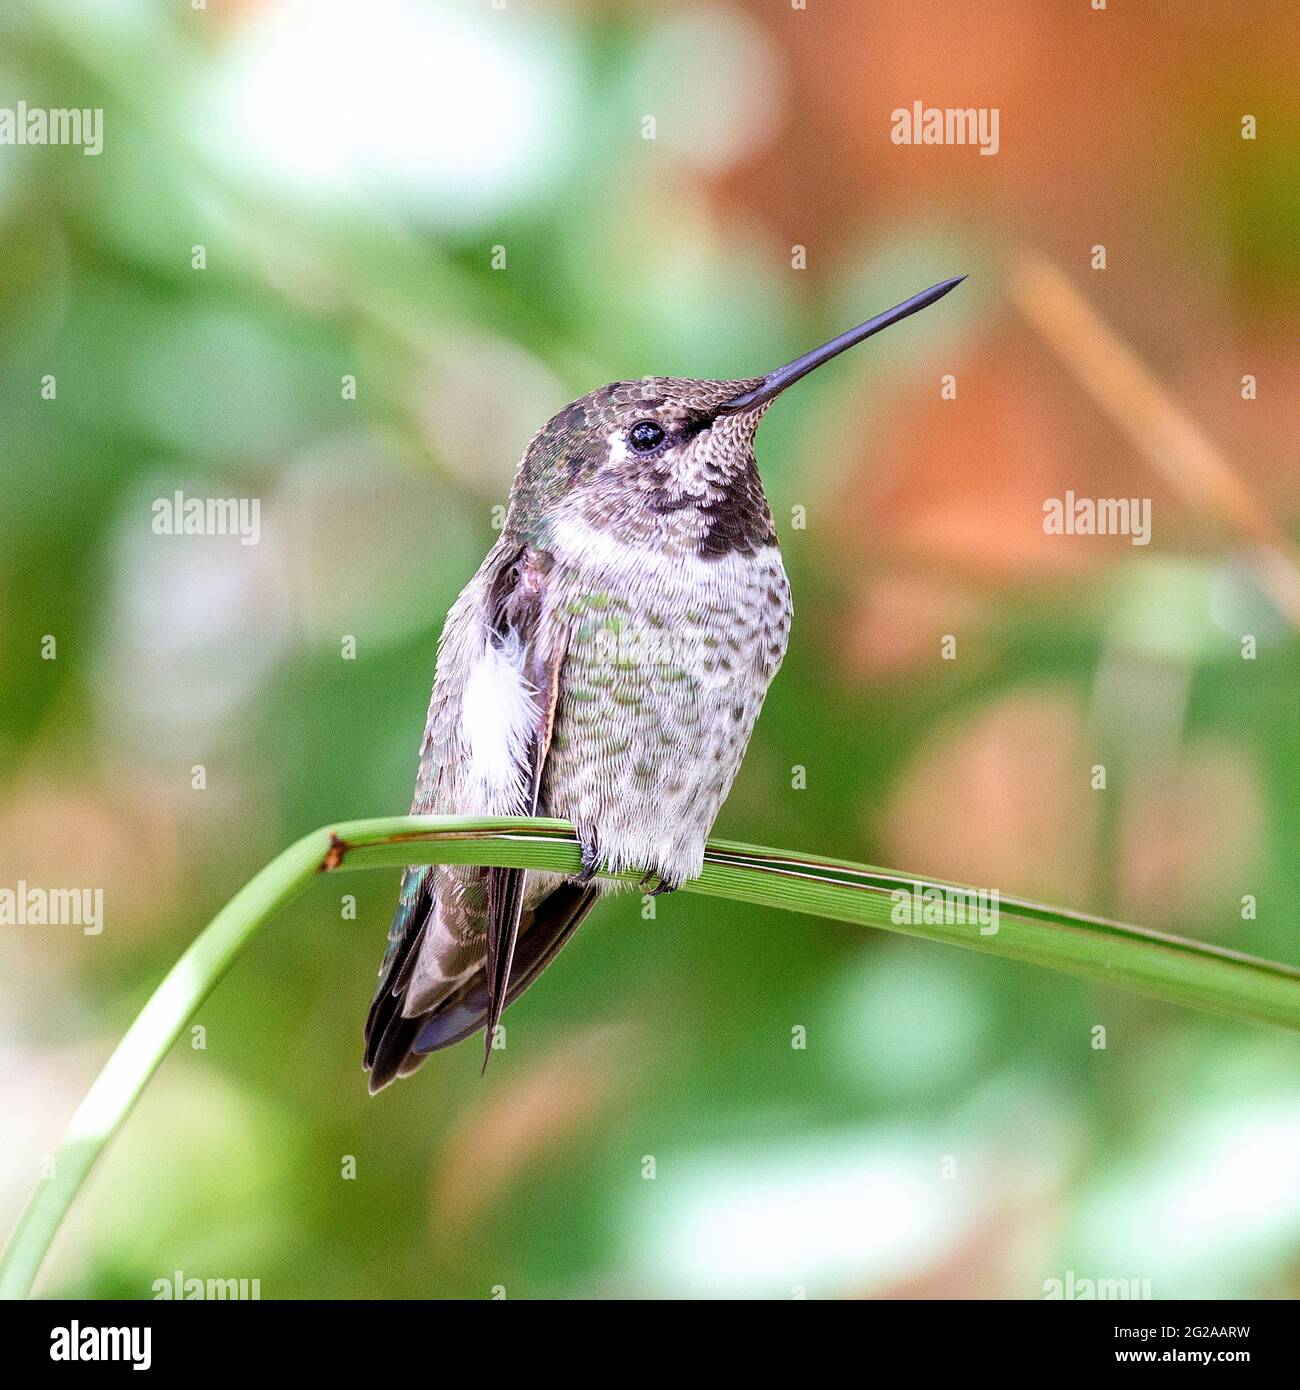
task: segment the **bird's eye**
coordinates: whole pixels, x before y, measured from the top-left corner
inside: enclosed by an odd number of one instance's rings
[[[628,440],[634,450],[647,452],[658,447],[664,440],[664,431],[655,421],[643,420],[634,424],[629,431]]]

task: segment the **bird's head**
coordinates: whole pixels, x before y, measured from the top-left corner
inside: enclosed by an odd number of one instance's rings
[[[613,383],[581,397],[552,418],[529,443],[517,475],[507,525],[543,547],[561,526],[611,531],[621,540],[712,557],[773,543],[776,533],[755,465],[753,441],[760,420],[775,398],[789,386],[857,343],[943,297],[965,277],[958,277],[933,287],[761,377],[732,380],[702,380],[655,377]]]

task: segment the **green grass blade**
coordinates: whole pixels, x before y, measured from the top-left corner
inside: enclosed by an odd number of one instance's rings
[[[1300,1031],[1300,970],[1190,940],[1012,898],[997,899],[996,914],[974,922],[934,910],[934,904],[962,887],[833,859],[723,841],[710,841],[703,874],[682,891],[787,910],[912,935],[1116,984],[1177,1003]],[[186,1024],[257,929],[318,873],[417,863],[473,863],[578,872],[578,847],[567,821],[507,818],[394,817],[345,823],[307,836],[281,854],[242,889],[197,938],[159,985],[113,1053],[69,1124],[56,1155],[54,1170],[30,1201],[0,1263],[0,1297],[26,1297],[63,1218],[99,1156]],[[913,910],[929,893],[932,910],[917,920]]]

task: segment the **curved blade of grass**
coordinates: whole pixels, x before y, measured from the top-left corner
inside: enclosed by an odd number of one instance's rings
[[[998,898],[993,918],[933,921],[911,920],[928,895],[962,894],[961,886],[827,858],[723,841],[710,841],[702,878],[684,885],[682,891],[789,910],[961,946],[1133,988],[1156,998],[1300,1031],[1300,970],[1185,939],[1012,898]],[[241,890],[189,947],[146,1003],[74,1114],[55,1157],[53,1173],[33,1195],[0,1263],[0,1298],[26,1297],[60,1224],[87,1175],[190,1018],[258,928],[318,873],[417,863],[470,863],[578,872],[579,850],[569,823],[550,819],[418,817],[404,816],[351,822],[311,833],[282,853]]]

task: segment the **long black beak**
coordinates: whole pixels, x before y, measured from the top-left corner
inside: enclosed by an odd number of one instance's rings
[[[939,283],[767,374],[759,385],[726,402],[717,411],[718,415],[749,410],[772,399],[789,386],[844,351],[891,325],[936,302],[967,278],[960,276]]]

